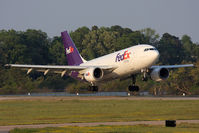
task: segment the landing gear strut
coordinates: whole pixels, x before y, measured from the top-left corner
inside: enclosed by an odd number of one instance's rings
[[[136,76],[134,75],[132,75],[132,85],[129,86],[128,89],[130,92],[138,92],[139,90],[139,86],[136,86],[135,84],[136,80]]]
[[[140,71],[144,73],[143,74],[142,81],[148,81],[147,72],[149,71],[147,69],[144,69]]]
[[[147,77],[145,72],[143,78],[142,76],[142,81],[148,81],[148,77]]]

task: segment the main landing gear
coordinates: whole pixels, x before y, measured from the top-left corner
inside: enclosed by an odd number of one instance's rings
[[[139,90],[139,86],[137,86],[135,85],[136,81],[136,75],[131,75],[132,81],[132,85],[129,86],[128,89],[130,92],[138,92]],[[142,81],[148,81],[148,79],[147,75],[149,71],[148,69],[142,69],[141,71],[143,74]]]
[[[90,86],[90,90],[93,92],[98,92],[98,86]]]
[[[130,76],[132,77],[132,85],[129,86],[128,89],[130,92],[138,92],[139,90],[139,86],[136,86],[135,84],[136,80],[136,76],[134,75]]]

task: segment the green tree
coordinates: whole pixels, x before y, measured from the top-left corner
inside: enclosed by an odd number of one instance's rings
[[[90,29],[84,26],[84,27],[79,28],[73,32],[70,33],[70,35],[74,42],[76,46],[80,53],[81,53],[84,48],[82,44],[83,40],[85,39],[85,35],[89,33],[90,31]]]
[[[165,33],[160,40],[159,45],[157,47],[159,51],[161,54],[160,58],[160,62],[163,64],[179,64],[183,61],[184,57],[184,53],[183,46],[181,42],[178,37],[173,36],[167,33]]]
[[[29,29],[21,35],[23,39],[24,43],[27,47],[27,48],[24,54],[27,58],[31,59],[29,63],[28,61],[27,63],[32,64],[48,64],[50,62],[48,57],[49,57],[48,47],[49,45],[49,41],[46,33],[39,30],[35,30]]]
[[[82,44],[84,48],[84,50],[82,50],[82,53],[83,57],[86,57],[86,59],[91,59],[107,54],[112,52],[116,50],[116,45],[115,45],[117,40],[117,36],[118,36],[117,32],[112,32],[107,30],[106,28],[102,27],[102,28],[90,31],[89,33],[85,35],[85,39],[83,40]]]
[[[26,45],[23,44],[23,41],[20,35],[22,33],[20,32],[16,32],[15,30],[11,30],[7,31],[3,30],[0,33],[0,61],[1,65],[3,65],[7,63],[23,63],[28,60],[24,54],[27,48]]]
[[[157,89],[162,95],[166,92],[169,94],[180,94],[184,92],[188,94],[199,94],[199,79],[198,75],[199,71],[198,67],[199,53],[199,44],[193,43],[188,35],[185,35],[180,39],[168,33],[163,34],[159,42],[158,34],[154,30],[149,28],[138,31],[133,31],[128,28],[124,28],[118,25],[116,25],[109,27],[100,27],[94,26],[90,29],[86,27],[81,27],[70,33],[70,35],[74,41],[81,55],[87,59],[92,59],[115,51],[135,45],[147,43],[156,46],[160,52],[160,64],[179,64],[192,63],[196,62],[196,68],[171,70],[171,76],[167,81],[158,83],[154,81],[150,80],[144,83],[141,80],[141,75],[137,77],[137,83],[141,88],[141,90],[149,91],[152,93]],[[45,32],[38,30],[30,29],[26,31],[4,30],[0,30],[0,94],[15,94],[31,92],[60,91],[76,92],[77,90],[82,91],[88,90],[88,85],[81,82],[75,81],[69,77],[60,78],[60,74],[56,75],[56,74],[44,76],[42,73],[31,72],[30,75],[26,75],[26,72],[13,69],[6,70],[3,66],[8,63],[35,64],[43,64],[66,65],[67,63],[64,47],[60,36],[50,39]],[[119,82],[119,80],[115,80],[101,86],[101,91],[125,91],[128,85],[132,81],[128,80]]]
[[[61,37],[54,37],[51,43],[50,44],[49,49],[49,53],[51,62],[49,63],[56,65],[66,65],[67,63],[65,52],[64,47],[61,41]]]
[[[197,45],[193,44],[192,40],[191,42],[191,37],[190,37],[187,35],[183,35],[181,41],[182,42],[185,54],[185,56],[184,60],[187,61],[196,61],[197,59],[197,53],[196,55],[197,51]]]
[[[156,44],[158,42],[159,34],[157,34],[155,30],[150,28],[145,28],[147,29],[142,29],[141,31],[142,35],[143,33],[150,45],[151,44]]]

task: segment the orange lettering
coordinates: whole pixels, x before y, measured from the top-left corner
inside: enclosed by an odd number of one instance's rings
[[[127,58],[131,58],[130,57],[131,52],[127,53]]]
[[[123,60],[124,58],[124,60],[128,58],[126,57],[128,53],[127,52],[129,51],[125,51],[124,54]]]

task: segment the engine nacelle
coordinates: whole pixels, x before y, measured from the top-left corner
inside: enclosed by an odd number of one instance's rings
[[[153,70],[150,74],[152,80],[157,81],[161,81],[166,80],[169,76],[169,70],[165,68],[157,68]]]
[[[103,70],[99,68],[90,68],[88,69],[87,70],[85,74],[84,73],[84,77],[87,81],[91,82],[95,82],[100,80],[100,78],[101,80],[104,74]]]

